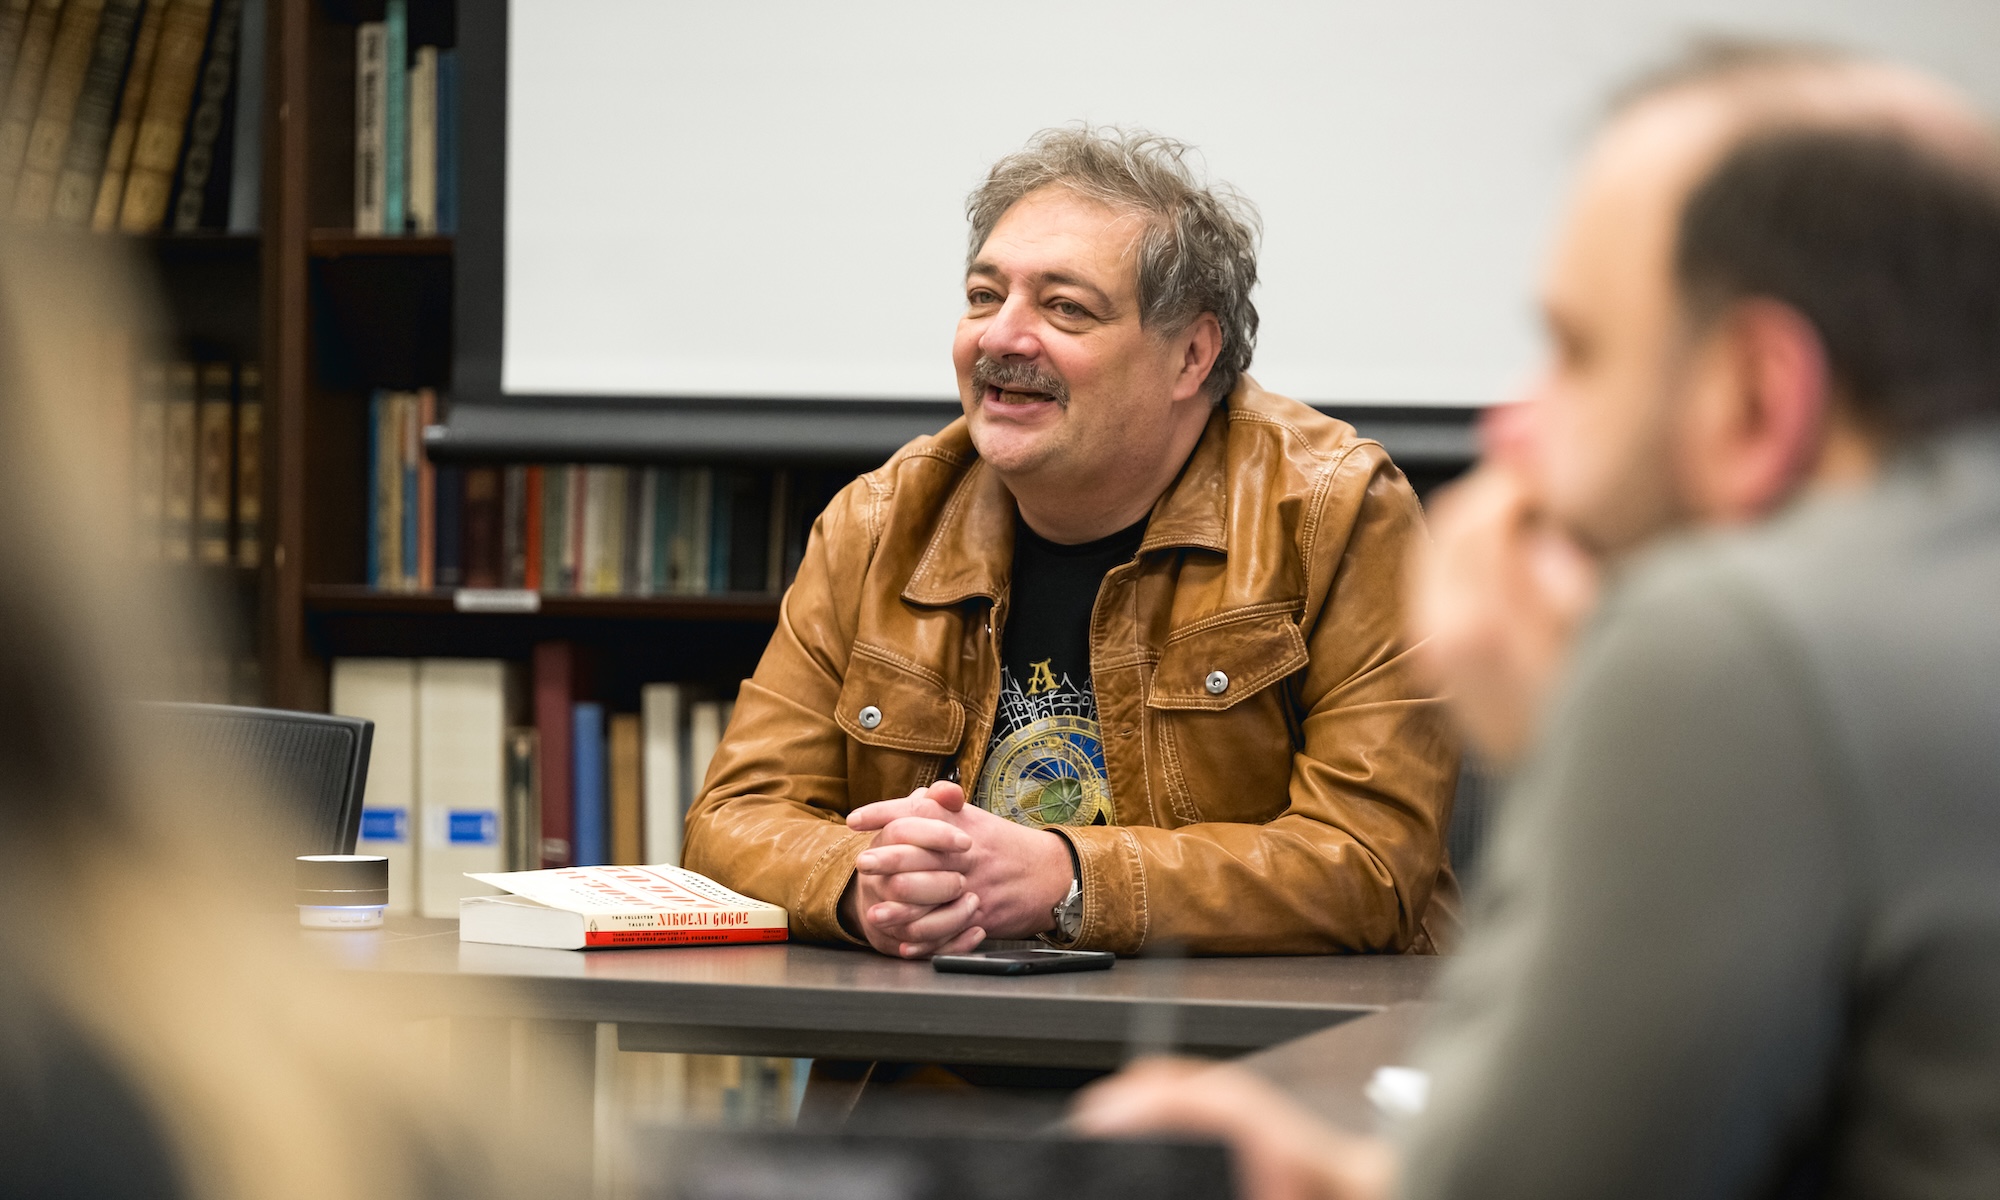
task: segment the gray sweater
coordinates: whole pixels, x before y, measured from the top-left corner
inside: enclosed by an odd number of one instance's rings
[[[1821,497],[1755,529],[1663,545],[1623,575],[1588,632],[1541,744],[1510,790],[1472,912],[1465,953],[1447,973],[1442,1014],[1420,1057],[1434,1074],[1430,1108],[1409,1137],[1405,1196],[1498,1198],[1791,1196],[2000,1197],[2000,428],[1987,427],[1908,450],[1866,491]]]

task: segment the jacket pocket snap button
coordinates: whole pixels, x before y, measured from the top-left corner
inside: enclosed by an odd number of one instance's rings
[[[1209,694],[1219,696],[1225,692],[1229,684],[1229,678],[1223,671],[1215,670],[1206,675],[1205,688]]]
[[[883,716],[879,708],[870,704],[860,709],[857,715],[858,722],[864,729],[873,730],[881,724]]]

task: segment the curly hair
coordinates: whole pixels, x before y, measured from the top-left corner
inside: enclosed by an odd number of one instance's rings
[[[968,197],[965,208],[970,225],[968,265],[975,260],[1000,217],[1019,200],[1039,189],[1055,186],[1110,206],[1134,210],[1148,220],[1138,251],[1137,280],[1141,325],[1177,333],[1204,312],[1214,314],[1221,329],[1221,347],[1206,384],[1211,399],[1220,403],[1250,364],[1260,321],[1250,295],[1257,282],[1257,255],[1262,226],[1254,205],[1226,183],[1201,181],[1187,162],[1192,148],[1183,142],[1141,130],[1076,126],[1042,130],[1020,151],[1002,158]]]

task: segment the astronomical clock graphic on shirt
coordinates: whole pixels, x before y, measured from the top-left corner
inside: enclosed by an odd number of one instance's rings
[[[1115,824],[1095,698],[1087,681],[1080,687],[1050,670],[1050,659],[1030,664],[1030,676],[1024,685],[1004,666],[991,747],[972,799],[978,806],[1027,826]]]

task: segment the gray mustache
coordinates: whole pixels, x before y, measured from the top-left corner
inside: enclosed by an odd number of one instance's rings
[[[984,356],[975,361],[971,374],[973,382],[980,387],[992,386],[1004,390],[1046,393],[1060,406],[1067,406],[1070,398],[1067,387],[1062,379],[1027,363],[1003,363]]]

